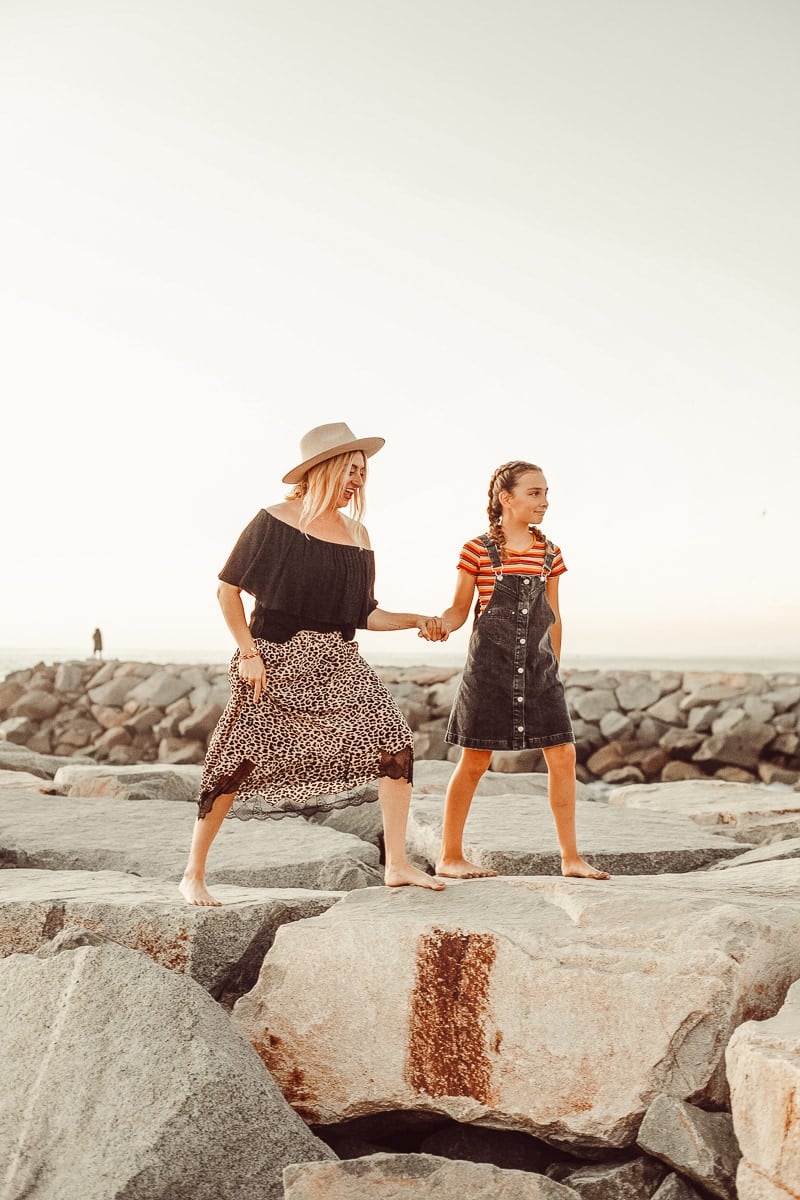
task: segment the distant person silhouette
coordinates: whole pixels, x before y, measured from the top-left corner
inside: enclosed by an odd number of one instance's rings
[[[96,657],[102,658],[102,654],[103,646],[101,630],[96,627],[92,635],[93,639],[93,656]]]

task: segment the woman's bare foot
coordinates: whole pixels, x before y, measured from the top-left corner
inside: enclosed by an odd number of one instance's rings
[[[443,890],[446,884],[407,863],[405,865],[391,868],[387,867],[385,871],[385,883],[387,887],[416,886],[436,891]]]
[[[184,876],[178,886],[179,890],[188,904],[195,906],[221,906],[221,902],[214,897],[208,890],[204,881]]]
[[[451,859],[439,858],[436,867],[436,874],[444,878],[463,879],[475,879],[497,877],[498,873],[489,869],[482,868],[463,857]]]
[[[609,873],[595,868],[580,857],[569,860],[562,859],[561,872],[563,877],[573,877],[593,879],[606,879],[610,878]]]

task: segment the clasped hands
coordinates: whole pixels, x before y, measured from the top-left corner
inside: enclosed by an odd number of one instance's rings
[[[426,640],[434,642],[443,641],[447,641],[451,630],[449,625],[443,622],[441,618],[437,616],[431,617],[421,617],[418,623],[418,636]]]

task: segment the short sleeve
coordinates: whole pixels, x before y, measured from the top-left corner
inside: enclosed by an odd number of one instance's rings
[[[564,574],[568,570],[563,558],[561,550],[558,546],[554,546],[555,554],[550,574],[550,576],[554,578]]]
[[[265,510],[261,510],[245,528],[240,535],[224,566],[219,573],[218,578],[255,596],[259,594],[259,586],[265,578],[267,564],[267,550],[269,519]]]
[[[478,541],[472,540],[462,547],[457,565],[457,568],[464,571],[471,576],[476,578],[480,571],[480,564],[482,549],[482,544]]]

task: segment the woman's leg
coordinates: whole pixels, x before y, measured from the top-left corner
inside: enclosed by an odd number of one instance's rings
[[[576,838],[576,779],[575,770],[576,756],[574,743],[542,748],[548,770],[548,794],[561,853],[562,876],[602,879],[610,878],[607,873],[596,869],[584,861],[578,852]]]
[[[463,845],[463,834],[472,799],[481,777],[489,767],[492,751],[463,748],[460,758],[450,779],[446,793],[443,818],[442,843],[436,867],[437,875],[454,878],[480,878],[497,876],[497,872],[481,868],[464,858]]]
[[[382,777],[377,784],[383,819],[385,851],[385,882],[387,886],[413,885],[434,890],[442,890],[445,885],[439,880],[412,866],[407,857],[406,848],[407,823],[412,790],[411,784],[404,780]]]
[[[196,820],[193,832],[188,861],[182,880],[178,886],[187,903],[196,906],[218,906],[222,904],[207,889],[205,881],[206,861],[210,847],[233,801],[235,793],[218,796],[214,801],[211,809],[204,818]]]

